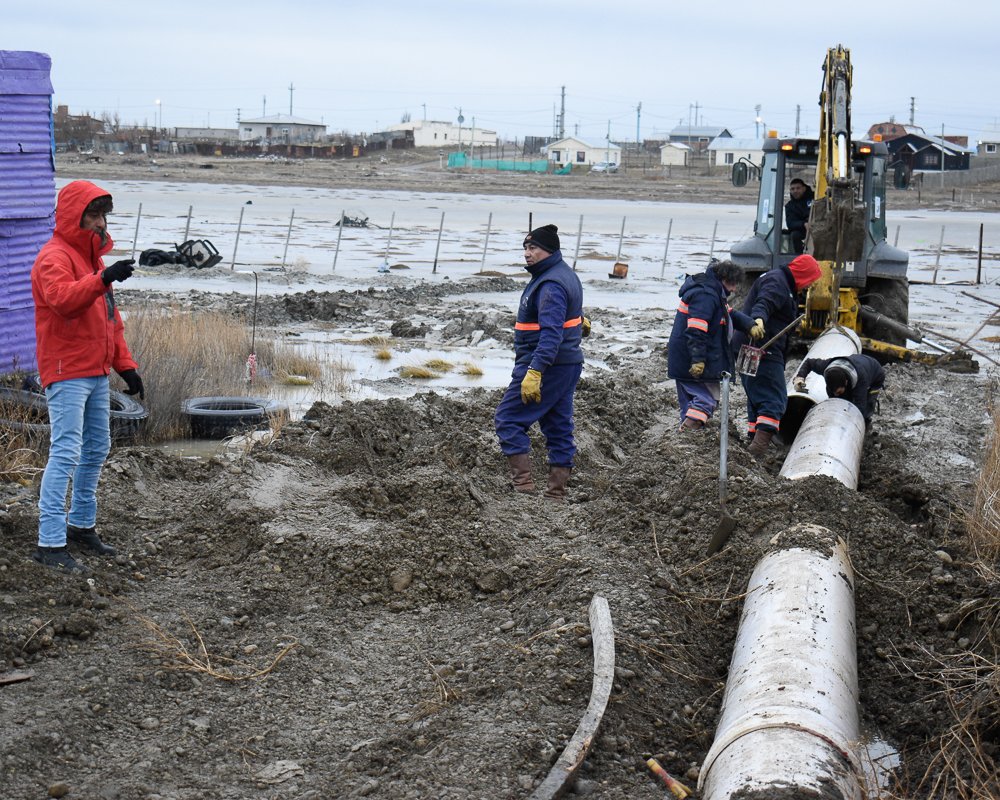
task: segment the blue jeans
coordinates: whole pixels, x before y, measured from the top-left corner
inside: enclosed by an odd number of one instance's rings
[[[52,383],[46,389],[51,434],[49,455],[41,482],[39,504],[39,547],[60,547],[66,544],[66,522],[76,527],[89,528],[95,526],[97,509],[96,492],[102,467],[110,449],[110,393],[108,376],[71,379]],[[72,478],[72,494],[69,515],[65,512],[67,489]]]

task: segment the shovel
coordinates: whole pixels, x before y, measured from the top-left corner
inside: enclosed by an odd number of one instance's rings
[[[719,491],[721,518],[708,546],[707,555],[711,556],[718,552],[727,542],[736,525],[736,520],[730,516],[726,508],[727,492],[727,466],[728,448],[730,376],[729,372],[722,372],[721,401],[721,410]]]
[[[805,314],[801,314],[777,334],[759,347],[746,344],[741,346],[736,359],[736,371],[751,378],[756,376],[761,358],[769,347],[782,336],[789,332],[804,319]]]

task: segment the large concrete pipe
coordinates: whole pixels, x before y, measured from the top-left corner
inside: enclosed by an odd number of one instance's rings
[[[805,418],[810,409],[827,398],[824,376],[811,372],[807,377],[807,392],[799,392],[794,389],[790,380],[787,386],[788,405],[781,419],[778,441],[783,444],[788,445],[794,441]],[[840,327],[827,329],[816,338],[806,354],[806,358],[825,359],[853,355],[861,353],[861,342],[859,336],[850,329]]]
[[[716,738],[702,767],[698,786],[703,800],[806,800],[861,800],[863,769],[853,751],[859,737],[853,574],[844,542],[820,525],[799,524],[773,538],[771,551],[760,560],[751,577],[731,662]]]
[[[857,489],[865,432],[865,425],[862,413],[854,404],[840,398],[830,398],[816,405],[809,411],[783,462],[779,475],[790,480],[795,480],[816,475],[829,475],[853,490]]]

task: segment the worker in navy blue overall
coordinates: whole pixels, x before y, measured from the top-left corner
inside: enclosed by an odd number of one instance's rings
[[[730,346],[734,325],[746,333],[752,324],[750,318],[738,311],[731,311],[727,301],[728,295],[739,287],[745,277],[743,268],[728,260],[720,262],[713,259],[703,274],[687,276],[679,291],[680,300],[668,344],[668,377],[675,381],[680,409],[681,431],[700,430],[712,416],[719,402],[721,373],[734,371],[732,352]]]
[[[531,277],[521,296],[515,327],[515,362],[511,382],[495,412],[495,427],[503,454],[507,456],[513,487],[518,492],[530,493],[534,491],[531,469],[529,429],[536,421],[547,443],[549,467],[548,481],[544,496],[555,501],[564,501],[575,455],[573,408],[575,390],[581,374],[584,360],[581,344],[584,328],[582,285],[577,276],[562,258],[556,225],[545,225],[530,232],[523,242],[525,265]]]
[[[793,380],[793,386],[798,391],[806,391],[806,377],[810,372],[821,373],[824,377],[827,394],[830,398],[839,397],[850,402],[860,410],[865,421],[866,429],[870,427],[871,418],[877,407],[879,395],[884,386],[885,371],[881,364],[874,358],[865,354],[854,354],[829,359],[813,358],[806,358],[799,367]]]
[[[799,313],[797,295],[821,277],[820,266],[810,254],[798,255],[788,266],[779,266],[759,276],[752,285],[742,311],[753,320],[748,336],[758,345],[769,341],[795,320]],[[752,439],[748,450],[757,460],[762,458],[774,435],[779,429],[781,419],[787,406],[787,392],[784,372],[785,358],[790,340],[790,332],[772,342],[762,356],[755,376],[740,375],[747,398],[748,431]],[[734,354],[746,341],[746,336],[738,332],[732,341]]]

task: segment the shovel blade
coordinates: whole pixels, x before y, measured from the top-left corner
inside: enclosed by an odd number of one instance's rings
[[[727,513],[723,511],[723,515],[710,541],[707,551],[707,555],[711,556],[719,552],[728,541],[732,533],[736,526],[736,520]]]

